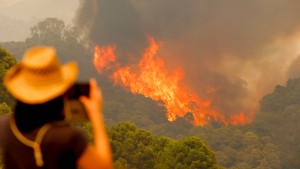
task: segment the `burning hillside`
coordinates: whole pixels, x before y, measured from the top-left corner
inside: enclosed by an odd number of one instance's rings
[[[141,94],[154,100],[161,100],[167,111],[166,115],[169,121],[174,121],[178,117],[184,117],[187,113],[191,113],[193,115],[193,119],[192,123],[196,125],[203,125],[212,121],[220,122],[226,125],[231,124],[231,125],[244,124],[251,122],[253,117],[253,113],[247,116],[242,113],[228,116],[214,110],[211,106],[211,100],[202,100],[196,93],[189,91],[183,86],[180,85],[180,81],[183,77],[183,71],[179,69],[171,73],[166,70],[164,62],[157,54],[159,47],[155,40],[151,37],[149,37],[150,46],[145,51],[142,58],[139,63],[138,70],[134,71],[132,67],[126,66],[122,67],[116,62],[115,47],[111,46],[102,47],[98,46],[95,47],[94,64],[99,72],[103,72],[104,69],[110,72],[115,84],[125,87],[135,94]]]

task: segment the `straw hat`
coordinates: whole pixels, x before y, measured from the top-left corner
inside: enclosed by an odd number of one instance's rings
[[[61,65],[57,58],[56,51],[54,48],[46,46],[40,46],[38,47],[34,47],[30,49],[25,53],[21,62],[15,66],[10,69],[6,74],[4,78],[4,83],[8,91],[17,99],[25,103],[30,104],[36,104],[43,103],[55,98],[62,94],[74,83],[77,78],[78,70],[76,62],[70,62],[64,65]]]

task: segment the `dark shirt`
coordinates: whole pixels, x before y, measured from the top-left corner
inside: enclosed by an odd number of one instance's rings
[[[82,131],[78,128],[72,127],[67,124],[55,124],[50,128],[44,136],[41,145],[41,149],[43,157],[44,164],[43,169],[76,169],[76,162],[83,153],[87,146],[88,142],[85,137]],[[38,169],[34,158],[33,149],[21,143],[13,134],[9,126],[9,117],[5,117],[0,120],[0,146],[2,149],[3,161],[5,169]],[[36,129],[22,134],[30,140],[34,140],[37,133],[39,129]]]

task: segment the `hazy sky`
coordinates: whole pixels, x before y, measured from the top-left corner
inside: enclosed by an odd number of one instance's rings
[[[27,21],[37,19],[39,19],[47,17],[56,17],[60,18],[64,20],[71,20],[74,16],[76,9],[78,8],[79,2],[78,0],[0,0],[0,6],[1,10],[0,14],[4,15],[18,19]]]
[[[79,0],[0,0],[0,41],[19,41],[24,39],[29,36],[29,31],[30,27],[34,25],[40,21],[48,17],[55,17],[65,21],[67,24],[71,23],[79,4]]]
[[[22,0],[0,0],[0,9],[2,9],[13,5],[21,1],[24,1]]]

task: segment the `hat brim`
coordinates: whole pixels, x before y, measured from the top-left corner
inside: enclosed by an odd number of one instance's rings
[[[8,91],[17,99],[25,103],[30,104],[40,104],[46,102],[59,96],[66,92],[68,88],[73,85],[77,78],[78,72],[78,68],[76,62],[69,62],[61,67],[62,75],[63,76],[61,80],[45,84],[39,85],[34,85],[26,80],[22,74],[22,70],[20,69],[20,65],[17,65],[9,70],[5,76],[4,83]]]

